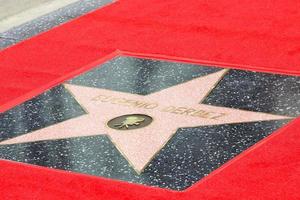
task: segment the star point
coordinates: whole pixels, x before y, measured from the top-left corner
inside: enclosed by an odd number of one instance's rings
[[[70,138],[100,135],[107,135],[116,147],[138,173],[141,173],[152,159],[157,154],[176,132],[177,128],[240,123],[273,120],[290,119],[290,117],[270,114],[202,104],[201,103],[222,78],[226,74],[227,70],[220,70],[220,71],[201,77],[192,80],[145,96],[97,88],[68,84],[64,84],[65,88],[70,92],[82,107],[86,110],[86,114],[54,125],[1,142],[0,145],[23,143]],[[135,114],[142,114],[147,115],[153,118],[152,123],[145,127],[136,129],[120,130],[114,129],[107,126],[108,121],[117,117],[125,115],[133,115]]]

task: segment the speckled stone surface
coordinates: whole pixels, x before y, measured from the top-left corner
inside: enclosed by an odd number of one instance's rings
[[[178,129],[175,135],[153,159],[141,174],[137,174],[127,161],[114,146],[107,136],[95,136],[26,143],[0,146],[0,158],[12,160],[99,176],[176,190],[182,190],[190,186],[232,158],[267,136],[288,122],[287,120],[270,121],[186,128]],[[71,80],[67,83],[144,95],[185,82],[194,78],[204,76],[220,70],[220,68],[208,67],[178,63],[128,57],[117,57],[97,68]],[[300,95],[300,78],[296,77],[249,72],[237,70],[230,70],[203,103],[208,104],[241,109],[293,116],[299,115],[300,109],[299,99]],[[10,110],[0,115],[0,133],[1,141],[39,129],[85,114],[85,112],[72,96],[62,86],[58,86],[33,99]]]
[[[0,49],[5,48],[12,45],[25,39],[46,31],[54,27],[73,19],[98,8],[108,4],[112,2],[111,0],[79,0],[79,1],[71,4],[67,6],[45,15],[19,26],[2,33],[0,33]]]
[[[85,114],[85,112],[71,95],[67,92],[63,86],[58,86],[54,88],[33,99],[22,104],[4,113],[0,113],[0,141],[27,133],[39,129],[64,121],[68,119],[76,117]]]
[[[134,94],[146,95],[174,85],[179,84],[191,79],[209,74],[221,70],[221,68],[203,67],[199,68],[198,65],[187,64],[154,60],[138,59],[130,57],[118,57],[110,61],[109,61],[101,66],[100,68],[96,68],[84,74],[69,81],[69,83],[79,85],[103,88],[117,91],[133,93]]]
[[[212,127],[188,128],[178,130],[175,136],[150,163],[141,175],[138,175],[116,148],[106,136],[98,136],[77,138],[13,145],[0,147],[0,157],[6,159],[24,162],[52,168],[60,169],[100,176],[132,182],[177,190],[182,190],[190,186],[230,159],[269,134],[276,129],[283,125],[287,121],[279,121],[275,122],[263,122],[234,125],[224,125]]]
[[[247,71],[235,70],[231,70],[203,103],[214,105],[248,110],[292,116],[296,116],[300,115],[300,78],[282,75],[272,75],[265,73],[258,73]],[[223,95],[223,99],[219,97]]]

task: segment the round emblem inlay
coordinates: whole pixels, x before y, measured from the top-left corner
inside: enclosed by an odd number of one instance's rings
[[[118,130],[131,130],[145,127],[152,123],[153,119],[150,116],[142,114],[131,114],[127,115],[124,115],[111,119],[107,124],[110,128]]]

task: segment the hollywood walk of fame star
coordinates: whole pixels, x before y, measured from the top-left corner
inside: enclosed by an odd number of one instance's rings
[[[273,120],[288,119],[291,117],[270,114],[202,104],[201,103],[222,78],[228,70],[222,70],[157,92],[145,96],[77,85],[65,84],[65,86],[74,96],[79,103],[86,110],[87,114],[17,137],[4,141],[0,143],[2,145],[69,138],[107,134],[118,149],[138,173],[141,173],[143,170],[156,154],[169,140],[176,132],[178,128],[240,123]],[[153,120],[149,125],[141,128],[122,130],[118,130],[118,128],[110,128],[107,123],[114,118],[125,115],[134,115],[136,114],[145,115],[150,116]],[[137,126],[144,121],[141,121],[135,125]]]

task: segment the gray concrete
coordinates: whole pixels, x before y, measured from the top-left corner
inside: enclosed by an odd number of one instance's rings
[[[59,9],[76,2],[80,0],[0,0],[2,4],[0,4],[0,33],[8,30],[14,27],[16,27],[27,22]]]
[[[11,16],[19,13],[23,11],[40,5],[44,3],[48,3],[55,0],[0,0],[0,20]]]
[[[0,32],[0,49],[6,48],[23,40],[31,37],[68,21],[84,14],[91,11],[99,8],[112,2],[112,0],[81,0],[76,2],[59,9],[47,14],[25,23],[21,25],[4,32]]]

